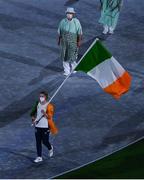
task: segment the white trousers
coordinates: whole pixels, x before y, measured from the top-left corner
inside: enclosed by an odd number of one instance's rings
[[[113,33],[114,29],[113,27],[108,27],[106,24],[104,27],[103,33],[106,34],[107,34],[109,30],[110,33]]]
[[[75,61],[71,63],[69,62],[63,61],[63,63],[64,73],[68,75],[69,74],[70,74],[72,70],[76,67],[77,63]]]

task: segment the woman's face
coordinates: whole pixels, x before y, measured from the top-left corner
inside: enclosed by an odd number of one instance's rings
[[[45,102],[46,100],[46,96],[44,94],[40,94],[39,98],[40,102]]]
[[[72,19],[74,15],[73,13],[67,13],[66,15],[68,20],[72,20]]]

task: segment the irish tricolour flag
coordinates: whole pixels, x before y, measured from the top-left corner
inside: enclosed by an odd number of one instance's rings
[[[111,54],[102,44],[98,39],[96,39],[84,55],[75,69],[77,71],[82,71],[86,73],[97,81],[104,91],[112,95],[114,98],[119,99],[121,95],[125,93],[129,90],[131,82],[131,77],[127,71],[123,68]]]

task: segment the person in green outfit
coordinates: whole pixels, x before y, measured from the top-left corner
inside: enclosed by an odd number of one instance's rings
[[[62,19],[59,25],[58,30],[58,45],[62,46],[61,47],[61,59],[63,60],[64,74],[66,76],[70,74],[72,70],[76,67],[76,61],[78,57],[78,50],[81,44],[82,34],[82,28],[80,22],[77,18],[73,17],[75,16],[75,12],[74,8],[70,8],[72,7],[66,9],[66,18]]]
[[[100,0],[101,6],[101,16],[99,20],[100,23],[103,24],[104,30],[103,29],[103,34],[107,34],[108,33],[113,34],[116,27],[119,15],[120,10],[122,5],[122,1],[124,0]]]

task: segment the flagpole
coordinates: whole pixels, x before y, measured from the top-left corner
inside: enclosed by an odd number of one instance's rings
[[[75,69],[80,63],[84,57],[91,48],[95,43],[95,42],[99,40],[97,37],[86,51],[84,54],[80,59],[76,66],[71,72],[65,79],[56,91],[53,95],[48,102],[48,105],[56,95],[58,92],[60,90],[67,80],[71,75]]]
[[[67,80],[71,75],[75,69],[80,63],[84,57],[91,48],[95,43],[95,42],[99,40],[97,37],[90,46],[83,55],[80,59],[76,66],[65,79],[55,92],[50,99],[47,104],[49,104],[59,91],[65,83]],[[36,122],[35,120],[34,122]]]

